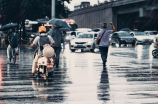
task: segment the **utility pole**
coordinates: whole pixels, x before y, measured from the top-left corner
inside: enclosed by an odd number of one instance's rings
[[[98,0],[98,4],[99,4],[99,0]]]
[[[51,19],[55,18],[55,0],[52,0],[52,6],[51,15]]]

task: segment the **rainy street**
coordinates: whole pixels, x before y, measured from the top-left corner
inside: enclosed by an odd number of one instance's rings
[[[68,45],[66,45],[66,49],[61,51],[60,60],[60,67],[55,69],[53,77],[48,79],[40,78],[33,78],[30,76],[33,57],[33,53],[35,49],[28,46],[27,47],[21,46],[20,49],[20,53],[18,57],[17,62],[15,65],[7,59],[6,49],[1,49],[0,52],[0,104],[11,104],[32,103],[43,104],[47,103],[68,104],[113,104],[111,103],[120,104],[134,104],[132,103],[141,104],[145,104],[149,103],[156,104],[158,103],[157,97],[158,99],[158,58],[153,58],[151,53],[153,49],[154,49],[152,45],[136,45],[135,47],[129,46],[123,46],[119,47],[115,46],[110,46],[108,60],[106,69],[102,69],[102,62],[100,56],[99,50],[95,48],[95,52],[93,53],[88,50],[81,52],[80,50],[76,50],[76,52],[70,52]]]

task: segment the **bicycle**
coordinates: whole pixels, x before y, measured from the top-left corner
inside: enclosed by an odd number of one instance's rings
[[[15,65],[16,61],[16,57],[15,48],[11,48],[10,55],[10,63],[12,58]]]

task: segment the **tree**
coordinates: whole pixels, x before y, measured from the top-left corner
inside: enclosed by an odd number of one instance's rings
[[[70,3],[70,0],[59,0],[61,1],[57,0],[56,1],[56,12],[55,10],[56,14],[56,18],[67,18],[69,13],[70,13],[70,9],[69,11],[68,6],[67,8],[64,4],[65,1],[69,3]]]
[[[51,17],[51,0],[0,0],[1,2],[1,11],[2,19],[1,24],[5,24],[13,22],[16,23],[20,24],[20,26],[23,26],[23,30],[26,30],[25,29],[25,20],[27,19],[31,20],[35,20],[46,17],[47,15],[50,19]],[[69,10],[66,6],[65,8],[64,1],[65,1],[69,3],[71,1],[69,0],[56,0],[56,18],[64,18],[68,17]],[[23,32],[24,38],[25,36],[25,31]]]

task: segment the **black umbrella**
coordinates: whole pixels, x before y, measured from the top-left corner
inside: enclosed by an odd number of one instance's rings
[[[48,24],[52,24],[52,25],[57,27],[60,28],[71,28],[71,27],[67,22],[60,19],[53,19],[49,21]]]
[[[14,27],[15,27],[19,26],[15,23],[11,23],[13,24],[9,24],[3,25],[0,29],[0,31],[3,31],[11,29]]]

